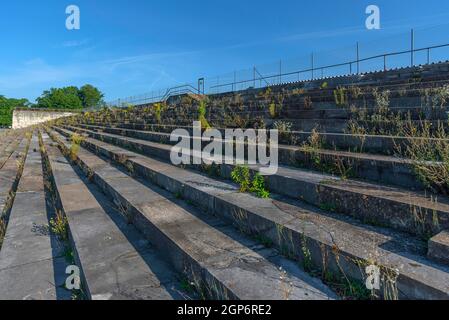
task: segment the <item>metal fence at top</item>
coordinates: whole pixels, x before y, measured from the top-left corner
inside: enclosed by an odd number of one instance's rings
[[[448,33],[448,24],[419,30],[412,30],[408,33],[386,37],[381,41],[361,43],[357,42],[354,46],[319,52],[295,59],[287,59],[264,65],[260,65],[244,70],[236,71],[211,78],[200,78],[197,82],[173,87],[113,101],[108,103],[109,106],[117,106],[122,107],[132,105],[138,105],[163,101],[172,96],[186,93],[203,94],[215,94],[245,90],[251,88],[262,88],[280,84],[320,79],[337,76],[358,74],[375,71],[385,71],[390,69],[420,65],[449,60],[449,39],[435,39],[432,35]]]

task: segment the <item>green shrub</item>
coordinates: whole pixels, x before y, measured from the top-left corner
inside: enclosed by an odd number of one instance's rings
[[[232,172],[231,175],[232,180],[240,186],[240,192],[249,192],[254,193],[260,198],[268,198],[270,195],[269,191],[265,187],[265,180],[263,176],[259,173],[255,174],[251,182],[251,177],[249,168],[245,166],[236,166]]]
[[[154,108],[155,118],[157,122],[157,123],[161,123],[162,113],[164,110],[165,112],[165,104],[161,103],[156,103],[155,105],[154,103]]]
[[[263,176],[259,173],[257,173],[254,177],[252,183],[251,189],[250,191],[254,193],[260,198],[269,198],[270,194],[265,188],[265,180]]]
[[[201,127],[204,129],[210,129],[211,127],[206,118],[207,106],[207,104],[205,100],[201,100],[199,105],[198,112],[198,121],[202,122],[201,123]]]
[[[232,172],[231,171],[231,176],[232,180],[240,186],[240,192],[246,192],[250,190],[250,172],[248,167],[242,166],[236,166]]]
[[[70,157],[72,161],[76,161],[80,147],[81,143],[84,141],[84,137],[76,133],[73,133],[71,137],[71,142],[70,153]]]
[[[67,219],[64,214],[58,211],[55,217],[50,219],[50,223],[51,231],[58,236],[58,238],[62,241],[67,241],[68,239],[68,223]]]
[[[345,106],[347,103],[347,92],[346,88],[342,87],[338,87],[335,91],[334,89],[334,96],[335,102],[337,106]]]

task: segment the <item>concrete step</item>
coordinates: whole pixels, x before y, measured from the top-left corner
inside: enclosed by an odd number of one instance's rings
[[[432,144],[440,142],[440,139],[417,138],[409,138],[397,136],[367,135],[328,133],[318,133],[325,149],[333,150],[346,151],[361,152],[386,155],[393,155],[397,153],[399,147],[403,149],[410,144],[410,141],[418,141],[424,140]],[[157,142],[166,141],[169,143],[170,132],[146,131],[118,128],[105,125],[94,125],[78,124],[77,126],[87,129],[92,130],[102,131],[115,134],[120,134],[136,138]],[[311,132],[306,132],[290,131],[291,141],[295,141],[294,145],[300,146],[308,142],[312,134]],[[291,143],[285,143],[281,135],[279,143],[291,145]],[[187,126],[179,128],[185,129],[189,131],[193,128]],[[214,128],[224,133],[226,129],[218,128]]]
[[[297,268],[289,267],[293,271],[286,274],[279,270],[279,265],[271,263],[261,252],[255,251],[209,225],[199,218],[197,210],[192,207],[183,205],[176,201],[175,197],[157,188],[146,185],[127,175],[88,151],[80,149],[77,155],[78,160],[84,171],[93,177],[94,181],[116,202],[126,208],[131,220],[141,231],[167,258],[179,272],[184,274],[200,291],[204,297],[216,299],[241,299],[245,300],[274,299],[311,300],[336,299],[336,295],[318,280],[311,277]],[[70,144],[57,134],[51,133],[52,137],[68,150]],[[267,256],[273,255],[271,250]]]
[[[291,130],[309,132],[315,129],[322,133],[352,133],[350,125],[352,123],[363,129],[370,134],[378,134],[382,128],[382,135],[387,133],[397,135],[397,129],[399,125],[405,126],[409,125],[409,121],[375,121],[361,120],[354,122],[347,119],[330,119],[324,118],[308,119],[280,117],[274,119],[268,118],[264,118],[265,125],[270,127],[277,121],[287,122],[291,124]],[[150,127],[187,126],[191,126],[193,120],[197,120],[198,116],[193,116],[186,118],[175,117],[171,118],[165,118],[161,121],[163,125],[159,123],[152,117],[139,119],[139,117],[129,116],[129,119],[122,119],[110,121],[99,118],[93,121],[82,121],[88,124],[102,124],[109,123],[125,129],[148,130],[154,130]],[[242,118],[241,124],[236,124],[230,125],[229,121],[219,120],[209,122],[214,127],[231,127],[240,126],[252,127],[256,117],[252,116],[247,116]],[[439,125],[443,124],[444,128],[448,131],[448,121],[440,120],[429,121],[426,122],[430,125],[430,132],[434,132]],[[412,120],[413,127],[421,128],[423,122],[419,120]]]
[[[422,182],[417,178],[413,168],[413,162],[408,159],[382,155],[321,149],[313,149],[302,147],[283,145],[279,145],[279,163],[283,165],[305,168],[332,174],[371,181],[389,185],[393,185],[418,190],[425,190]],[[98,132],[86,132],[97,137],[103,136],[118,139],[125,136],[128,141],[134,141],[129,136],[136,136],[141,139],[166,143],[170,143],[170,135],[143,131],[133,131],[115,128],[109,128],[103,129],[96,127],[87,127]],[[71,129],[83,127],[85,125],[80,125],[76,127],[66,126],[66,128]],[[203,140],[204,145],[210,143],[210,141]],[[103,132],[113,132],[111,134]]]
[[[379,266],[382,275],[381,288],[378,294],[386,298],[417,299],[449,299],[449,268],[428,260],[426,256],[426,243],[408,235],[378,227],[365,226],[352,219],[319,210],[300,202],[273,195],[273,199],[260,199],[248,194],[239,193],[235,185],[213,179],[204,175],[182,169],[160,161],[146,157],[94,139],[86,138],[82,144],[94,152],[120,163],[134,174],[140,176],[211,213],[233,224],[246,233],[265,239],[289,256],[297,259],[305,265],[311,264],[324,273],[342,274],[349,279],[365,282],[366,278],[365,267],[372,265]]]
[[[136,229],[130,227],[124,220],[119,218],[118,212],[111,210],[112,206],[100,193],[94,186],[88,186],[86,179],[81,179],[69,162],[61,153],[57,147],[52,145],[49,136],[43,134],[44,156],[50,167],[56,195],[62,209],[69,222],[71,246],[75,249],[76,262],[81,267],[85,292],[88,298],[94,300],[162,300],[181,299],[182,295],[176,292],[179,286],[174,275],[165,263],[158,259],[154,252]]]
[[[366,100],[362,99],[346,101],[345,105],[336,105],[333,93],[330,100],[326,101],[312,101],[312,107],[305,107],[304,100],[304,96],[296,101],[282,104],[282,108],[279,108],[279,117],[290,119],[350,119],[352,115],[351,108],[363,109],[369,116],[379,112],[374,99]],[[433,107],[423,101],[421,97],[410,98],[390,99],[388,113],[406,117],[410,116],[412,120],[434,119],[447,120],[446,109],[439,106]],[[245,104],[241,106],[234,106],[228,102],[216,107],[212,101],[207,108],[207,118],[212,121],[224,119],[224,114],[243,117],[263,117],[267,119],[272,118],[269,111],[269,107],[272,102],[271,99],[262,101],[249,101]],[[172,105],[161,113],[163,119],[178,118],[181,116],[187,116],[187,118],[196,118],[198,114],[198,108],[194,105],[188,106],[184,105],[180,106]],[[145,109],[136,107],[129,112],[116,114],[118,120],[129,119],[130,112],[134,118],[138,118],[150,121],[154,121],[155,115],[152,109]],[[101,119],[101,115],[96,115],[97,119]]]
[[[437,235],[430,239],[428,245],[428,255],[429,259],[442,263],[449,265],[449,230],[444,230]]]
[[[65,268],[65,261],[52,239],[49,229],[49,220],[47,214],[46,195],[44,189],[43,171],[38,139],[35,133],[31,140],[22,176],[20,180],[7,226],[6,234],[0,254],[0,300],[54,300],[60,296],[60,288],[65,282],[64,274]]]
[[[290,119],[277,119],[273,120],[269,120],[272,122],[282,120],[292,123],[292,130],[297,131],[305,131],[309,132],[317,128],[320,132],[335,133],[344,133],[348,127],[348,121],[335,119],[331,120],[313,119],[302,120],[300,119],[293,121]],[[132,120],[121,120],[110,122],[110,124],[121,128],[140,130],[149,130],[153,131],[154,126],[162,127],[167,129],[171,127],[176,127],[189,126],[192,122],[192,118],[181,119],[177,118],[165,119],[163,121],[164,125],[156,124],[155,119],[151,118],[150,119],[138,121]],[[215,127],[226,127],[226,123],[223,121],[217,121],[211,124]],[[88,124],[102,124],[106,123],[99,118],[92,123],[86,122]]]
[[[336,119],[345,120],[350,119],[353,115],[348,105],[341,107],[336,107],[334,103],[334,108],[326,108],[327,104],[320,108],[321,103],[317,103],[311,107],[313,108],[308,110],[304,109],[299,109],[298,105],[284,106],[280,112],[280,117],[288,119]],[[419,105],[411,107],[389,107],[389,113],[400,114],[413,120],[419,120],[430,119],[447,121],[447,116],[445,108],[436,108],[434,109],[420,105],[422,101],[419,101]],[[229,114],[237,115],[241,117],[263,117],[268,119],[272,118],[268,109],[269,103],[264,106],[253,108],[244,107],[243,111],[233,111],[228,108],[224,111]],[[223,118],[223,110],[215,109],[212,106],[208,111],[208,120],[213,121],[221,121]],[[368,116],[374,114],[379,110],[370,106],[364,108]],[[165,112],[163,117],[176,117],[180,115],[175,109],[171,112]],[[354,104],[353,107],[363,107],[363,101],[360,105]],[[197,118],[196,114],[192,113],[191,118]],[[146,121],[152,118],[146,117]]]
[[[418,193],[403,189],[373,184],[361,181],[342,179],[334,176],[287,167],[280,166],[277,174],[265,177],[268,186],[271,191],[297,199],[301,199],[318,207],[326,207],[336,212],[347,214],[357,218],[367,223],[386,226],[424,237],[430,237],[449,227],[449,200],[443,197],[438,198],[430,197],[423,193]],[[74,127],[68,127],[74,130],[88,134],[93,138],[107,142],[152,157],[156,157],[170,163],[171,146],[117,135],[95,132]],[[231,173],[235,166],[224,164],[218,170],[220,176],[229,179]],[[260,167],[251,165],[250,168],[255,172],[259,171]],[[67,136],[72,133],[65,131],[60,131]],[[203,168],[199,165],[195,169]]]
[[[1,169],[16,149],[23,138],[23,136],[18,136],[20,137],[11,137],[6,141],[3,143],[2,147],[3,147],[0,152],[0,169]]]
[[[22,138],[18,146],[8,158],[0,170],[0,216],[2,227],[3,228],[0,233],[0,249],[1,247],[1,241],[4,235],[3,233],[10,211],[14,198],[18,183],[21,177],[22,171],[19,165],[23,163],[26,157],[28,144],[28,139]]]

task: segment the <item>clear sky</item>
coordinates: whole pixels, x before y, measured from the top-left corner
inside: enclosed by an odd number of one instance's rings
[[[0,2],[0,95],[11,97],[25,97],[32,101],[44,90],[53,87],[90,83],[100,88],[110,100],[186,82],[193,82],[200,76],[210,77],[284,59],[294,68],[297,61],[299,69],[312,51],[317,52],[317,64],[326,62],[324,57],[344,58],[353,50],[355,41],[361,41],[362,55],[387,51],[394,48],[407,49],[410,43],[405,35],[413,27],[417,29],[417,46],[449,42],[449,2],[445,0],[337,0],[306,1],[298,0],[228,0],[224,1],[206,0],[166,0],[162,1],[126,0],[48,0],[34,1],[17,0]],[[65,26],[67,5],[76,4],[81,10],[81,29],[68,31]],[[381,12],[381,30],[367,30],[365,8],[371,4],[379,5]]]

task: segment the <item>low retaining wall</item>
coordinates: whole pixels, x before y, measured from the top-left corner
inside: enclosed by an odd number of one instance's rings
[[[70,116],[78,114],[75,112],[61,111],[38,109],[15,109],[13,112],[13,120],[12,129],[19,129],[29,127],[38,124],[57,119]]]

